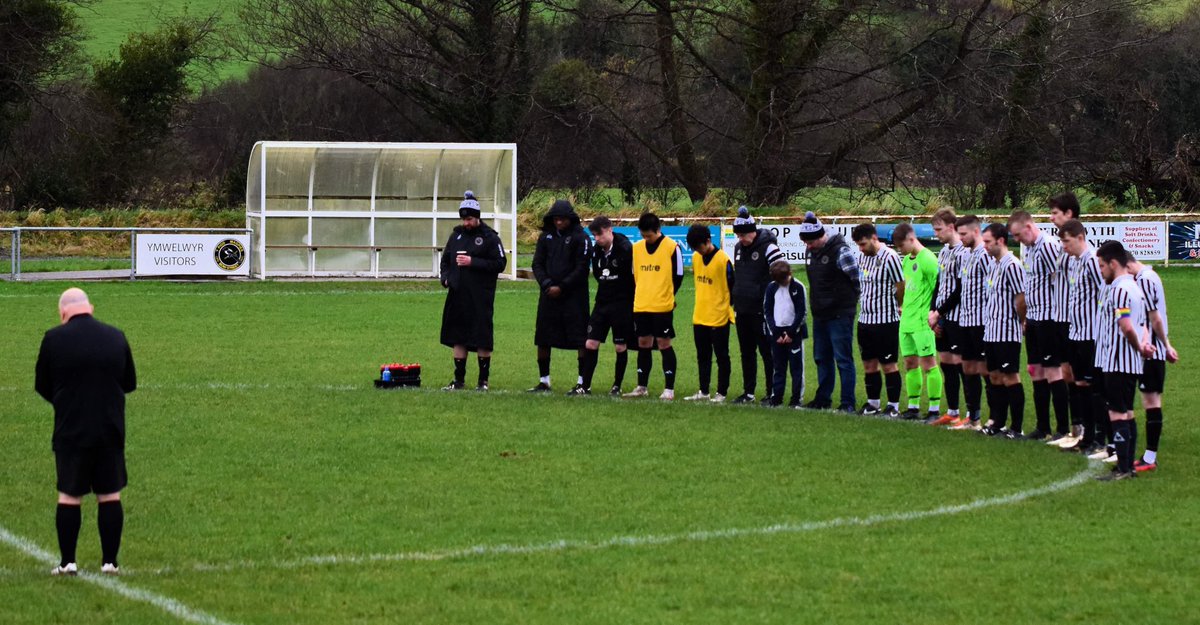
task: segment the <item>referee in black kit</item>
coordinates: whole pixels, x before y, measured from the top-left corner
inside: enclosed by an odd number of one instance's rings
[[[42,397],[53,404],[55,414],[52,447],[56,457],[58,499],[56,524],[61,556],[60,564],[50,571],[52,575],[77,575],[76,548],[81,522],[81,498],[89,493],[96,493],[98,501],[98,525],[102,550],[102,573],[115,575],[119,572],[117,559],[123,526],[123,513],[119,494],[127,482],[124,453],[125,433],[125,395],[136,389],[136,375],[130,348],[122,332],[95,319],[87,295],[79,288],[69,288],[59,299],[60,326],[45,332],[36,364],[35,388]]]

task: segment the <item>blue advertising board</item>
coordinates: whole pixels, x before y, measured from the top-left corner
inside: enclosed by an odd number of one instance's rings
[[[1170,222],[1168,239],[1169,259],[1174,260],[1200,260],[1200,222]]]

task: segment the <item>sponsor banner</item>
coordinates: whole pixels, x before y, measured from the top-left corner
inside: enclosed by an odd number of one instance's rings
[[[659,232],[675,241],[680,247],[685,268],[691,268],[693,251],[687,243],[687,232],[690,226],[662,226]],[[613,232],[625,235],[633,244],[643,240],[640,231],[635,227],[614,227]],[[716,226],[708,226],[714,245],[720,241],[720,228]],[[589,237],[594,238],[588,230],[584,227]]]
[[[1170,222],[1169,227],[1169,259],[1174,260],[1200,260],[1200,222]]]
[[[1167,259],[1167,222],[1084,222],[1089,242],[1094,248],[1111,239],[1120,241],[1128,251],[1141,261],[1155,261]],[[1039,229],[1052,236],[1057,236],[1057,228],[1051,223],[1036,223]]]
[[[778,244],[785,257],[790,263],[804,265],[808,263],[807,249],[799,234],[799,222],[790,224],[764,224],[759,227],[773,232],[778,240]],[[858,223],[847,223],[831,224],[825,223],[824,227],[828,235],[841,234],[853,252],[858,248],[852,239],[851,233]],[[918,239],[927,245],[940,244],[936,240],[932,226],[928,224],[913,223],[913,227]],[[732,260],[737,238],[730,225],[723,227],[723,248]],[[891,246],[891,236],[897,224],[875,224],[878,238],[885,244]]]
[[[249,276],[249,234],[137,234],[136,239],[136,255],[135,274],[145,276]]]

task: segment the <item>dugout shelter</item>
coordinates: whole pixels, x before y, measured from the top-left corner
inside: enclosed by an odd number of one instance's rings
[[[246,227],[251,231],[250,270],[252,277],[435,277],[439,275],[440,248],[459,223],[458,207],[466,190],[473,191],[481,206],[482,220],[497,231],[510,259],[505,273],[516,278],[516,144],[283,142],[265,141],[254,144],[249,163],[246,190]]]

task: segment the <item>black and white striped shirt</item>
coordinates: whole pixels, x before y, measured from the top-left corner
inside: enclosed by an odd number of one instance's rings
[[[1137,275],[1135,281],[1141,288],[1145,301],[1145,328],[1153,334],[1150,317],[1150,311],[1157,311],[1161,318],[1164,331],[1169,332],[1167,325],[1167,314],[1165,293],[1160,276],[1151,268],[1146,266]],[[1166,360],[1166,346],[1162,338],[1154,334],[1155,355],[1150,360]]]
[[[1068,318],[1070,325],[1068,338],[1073,341],[1095,341],[1097,337],[1097,319],[1103,282],[1098,261],[1090,244],[1078,258],[1068,255],[1067,260],[1068,291],[1069,295]]]
[[[897,253],[890,248],[881,244],[875,255],[871,256],[859,253],[858,261],[861,277],[861,291],[859,324],[882,324],[899,322],[900,314],[896,298],[896,284],[904,281],[902,261]]]
[[[1114,281],[1108,288],[1098,316],[1100,326],[1098,331],[1096,365],[1102,372],[1140,375],[1143,371],[1144,360],[1137,348],[1131,345],[1120,329],[1120,319],[1129,318],[1140,337],[1145,337],[1145,304],[1141,289],[1132,275],[1125,275]]]
[[[939,274],[938,283],[938,289],[935,299],[935,307],[940,309],[955,290],[960,287],[961,277],[963,265],[969,260],[971,250],[961,243],[953,246],[943,246],[938,255]],[[960,304],[948,311],[945,317],[947,321],[960,322],[961,296],[960,290]]]
[[[1028,315],[1028,320],[1039,321],[1049,321],[1066,319],[1060,307],[1059,281],[1063,279],[1061,259],[1063,253],[1061,244],[1056,238],[1039,231],[1039,235],[1033,246],[1025,251],[1023,262],[1026,275],[1025,289]]]
[[[1012,253],[1008,253],[993,265],[988,281],[987,310],[984,337],[985,342],[1022,342],[1022,323],[1015,304],[1016,295],[1024,292],[1024,278],[1020,264]]]
[[[960,325],[964,327],[977,327],[985,325],[987,309],[988,281],[994,261],[987,253],[983,245],[979,245],[974,249],[970,251],[963,263],[961,274],[962,287],[960,303],[958,307]]]

